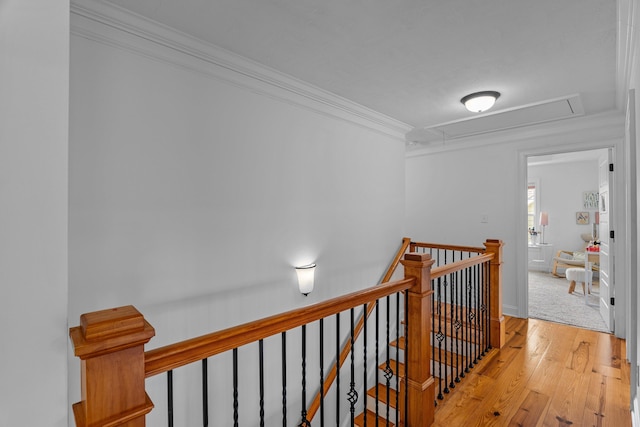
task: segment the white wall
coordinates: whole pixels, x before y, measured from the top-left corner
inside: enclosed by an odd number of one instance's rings
[[[502,239],[506,245],[504,249],[503,309],[505,314],[524,316],[526,308],[526,287],[527,255],[526,228],[526,156],[548,154],[621,145],[623,128],[621,114],[611,114],[597,117],[581,118],[459,140],[447,141],[446,146],[437,146],[414,150],[408,153],[406,169],[406,200],[407,234],[413,239],[480,246],[487,238]],[[483,215],[488,215],[488,223],[480,222]]]
[[[67,198],[69,0],[3,0],[0,4],[0,207],[0,343],[0,426],[67,426],[67,412]]]
[[[591,235],[595,217],[595,209],[585,209],[582,204],[583,191],[598,191],[598,161],[594,161],[567,162],[552,164],[529,166],[528,171],[528,179],[538,181],[540,196],[540,211],[547,211],[549,215],[549,224],[545,229],[545,241],[553,245],[553,254],[558,250],[579,251],[583,250],[585,243],[581,236],[584,232]],[[576,225],[576,214],[579,210],[589,212],[589,225]]]
[[[79,29],[71,36],[70,201],[70,273],[69,313],[72,325],[81,313],[129,304],[135,305],[157,330],[148,349],[316,302],[376,284],[399,246],[404,233],[404,141],[356,123],[346,112],[323,113],[217,76],[214,66],[155,45],[156,57],[138,53],[149,43],[123,32],[108,37],[127,40],[127,46],[99,42],[85,30],[106,34],[113,29],[73,16]],[[317,262],[316,289],[306,299],[298,292],[293,265]],[[164,379],[152,383],[151,398],[159,405],[164,404]],[[79,398],[78,362],[71,358],[71,391]],[[148,422],[153,426],[167,415],[157,408]]]

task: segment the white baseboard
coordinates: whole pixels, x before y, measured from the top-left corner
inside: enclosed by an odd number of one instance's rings
[[[518,308],[519,307],[510,305],[504,304],[503,305],[503,314],[506,315],[514,317],[520,317],[518,313]]]

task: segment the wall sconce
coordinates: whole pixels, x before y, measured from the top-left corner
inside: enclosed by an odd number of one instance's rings
[[[316,264],[314,263],[303,266],[295,267],[297,272],[299,289],[302,294],[306,296],[313,290],[314,286],[314,275]]]

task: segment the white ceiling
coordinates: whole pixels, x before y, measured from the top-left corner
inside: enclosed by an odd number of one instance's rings
[[[525,125],[527,121],[511,123],[501,111],[514,112],[522,107],[545,106],[551,100],[571,98],[579,104],[578,114],[590,115],[616,109],[616,71],[617,1],[610,0],[400,0],[105,0],[285,73],[401,121],[417,129],[432,128],[437,134],[452,124],[474,119],[462,126],[469,135],[469,123],[478,124],[481,131]],[[492,113],[482,120],[466,111],[459,101],[462,96],[479,90],[496,90],[502,93]]]

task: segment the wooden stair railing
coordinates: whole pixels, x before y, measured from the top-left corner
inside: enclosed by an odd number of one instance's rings
[[[406,317],[409,325],[414,325],[407,328],[406,377],[408,414],[401,411],[402,424],[411,427],[427,427],[433,423],[434,382],[429,362],[431,330],[431,269],[434,262],[429,254],[409,253],[404,256],[405,279],[383,284],[361,291],[224,330],[145,352],[143,347],[155,334],[154,329],[134,307],[128,306],[81,315],[80,326],[69,328],[75,355],[81,359],[81,380],[82,400],[73,406],[77,427],[107,426],[145,427],[145,415],[152,410],[153,404],[145,392],[144,379],[307,324],[343,311],[358,307],[399,292],[406,292]],[[491,260],[491,315],[492,345],[498,348],[504,344],[504,323],[501,304],[501,287],[502,241],[488,239],[485,245]],[[445,275],[446,267],[434,273]],[[389,270],[386,279],[392,276],[393,271]]]
[[[338,369],[342,367],[351,351],[351,341],[347,340],[341,349],[339,360],[332,364],[321,390],[316,393],[308,409],[308,415],[309,421],[313,419],[320,407],[322,396],[327,394],[329,390],[336,378]],[[411,239],[404,237],[401,246],[394,257],[383,278],[380,284],[388,283],[391,278],[400,264],[400,260],[406,252],[411,243]],[[357,339],[363,329],[365,320],[375,311],[376,303],[370,303],[367,307],[367,311],[360,316],[354,330],[354,334]]]
[[[145,392],[144,379],[304,325],[399,292],[409,291],[409,318],[416,322],[416,327],[412,329],[410,340],[428,336],[428,332],[420,332],[426,323],[428,305],[426,301],[429,293],[424,286],[430,282],[422,277],[427,274],[431,264],[429,256],[416,254],[413,260],[405,261],[406,278],[291,311],[145,352],[142,347],[155,333],[154,329],[134,307],[128,306],[85,314],[81,316],[81,325],[70,329],[75,355],[81,358],[81,378],[82,400],[73,406],[77,427],[108,426],[145,427],[145,415],[154,407]],[[422,394],[429,393],[428,378],[424,370],[416,368],[408,373],[410,388],[409,404],[418,419],[433,419],[433,407],[421,405],[430,399]],[[416,343],[412,347],[419,349],[422,344]],[[423,427],[429,424],[414,424]]]

